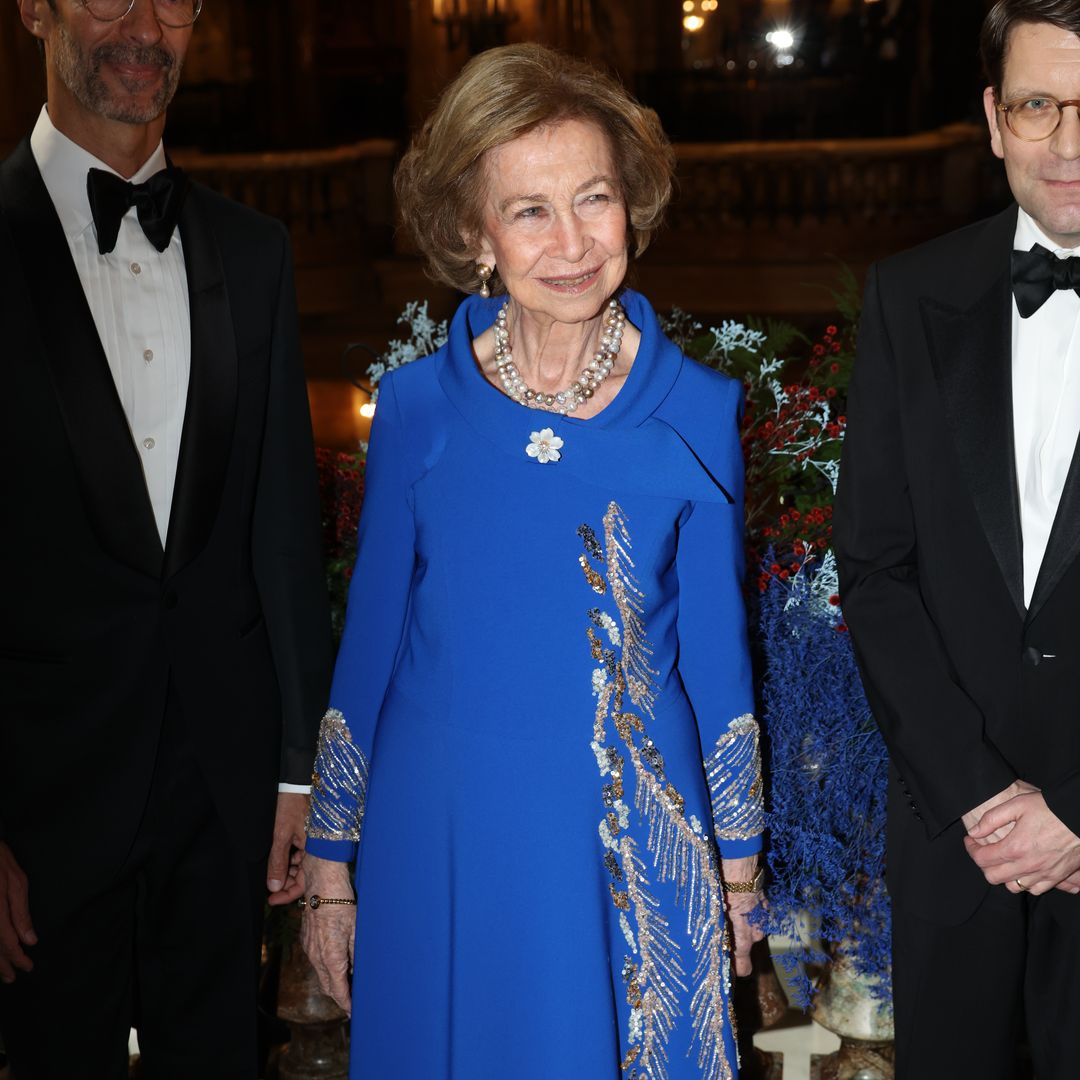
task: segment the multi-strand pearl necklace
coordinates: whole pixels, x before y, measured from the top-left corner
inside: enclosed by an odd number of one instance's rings
[[[526,407],[565,414],[571,413],[591,398],[604,379],[610,374],[621,347],[626,312],[618,300],[612,299],[609,303],[597,351],[593,359],[579,376],[564,390],[552,395],[536,391],[526,384],[513,361],[510,344],[508,322],[509,300],[502,306],[494,323],[495,357],[502,386],[508,396]]]

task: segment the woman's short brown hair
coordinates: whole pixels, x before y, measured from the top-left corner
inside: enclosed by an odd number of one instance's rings
[[[571,119],[595,123],[609,141],[633,239],[633,254],[642,254],[660,223],[672,189],[674,154],[655,113],[635,100],[616,80],[583,61],[537,44],[518,44],[491,49],[473,58],[443,93],[435,109],[413,141],[396,170],[395,186],[401,218],[428,261],[431,277],[463,291],[475,291],[479,284],[475,269],[476,241],[482,230],[485,189],[484,158],[486,153],[539,127]],[[503,290],[496,271],[488,285],[494,293]]]

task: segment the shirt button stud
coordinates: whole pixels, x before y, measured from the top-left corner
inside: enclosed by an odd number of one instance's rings
[[[129,267],[132,274],[138,276],[142,271],[141,265],[137,262],[132,262]]]
[[[154,354],[152,349],[148,348],[144,350],[142,355],[145,362],[149,364],[154,358]]]
[[[156,444],[154,438],[148,437],[143,440],[143,445],[145,449],[150,450],[154,448]]]

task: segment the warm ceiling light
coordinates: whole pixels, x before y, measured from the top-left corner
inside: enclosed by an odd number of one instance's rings
[[[686,15],[683,20],[683,25],[686,30],[690,32],[696,32],[702,28],[704,24],[704,20],[701,16],[693,15]]]
[[[766,35],[766,39],[778,50],[789,50],[794,46],[795,40],[794,36],[790,30],[784,29],[778,29]]]
[[[695,4],[694,0],[684,0],[682,7],[683,7],[684,12],[690,13],[694,11]]]
[[[359,414],[364,418],[369,419],[373,417],[375,413],[376,407],[375,403],[369,401],[360,405],[359,410]]]

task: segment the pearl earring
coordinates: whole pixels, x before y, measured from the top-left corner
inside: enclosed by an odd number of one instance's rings
[[[485,263],[477,263],[476,268],[476,272],[481,284],[480,283],[479,295],[484,298],[490,297],[490,290],[488,285],[488,281],[493,273],[493,269]]]

